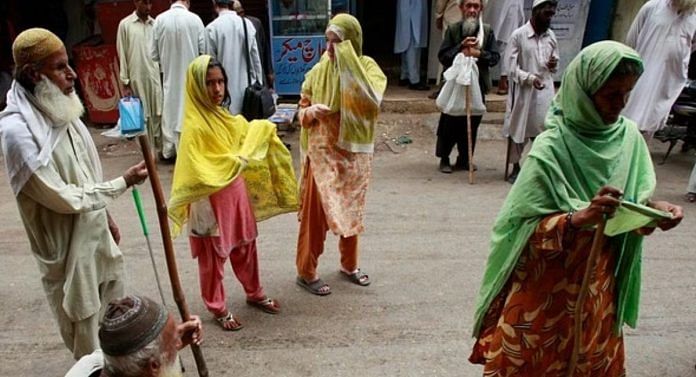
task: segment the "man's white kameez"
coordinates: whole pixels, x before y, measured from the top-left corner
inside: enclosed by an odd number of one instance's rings
[[[204,51],[220,62],[225,69],[228,80],[227,86],[231,99],[229,110],[234,116],[241,113],[245,88],[250,85],[247,78],[247,66],[244,47],[244,33],[242,19],[236,12],[229,10],[222,10],[216,19],[207,25],[203,34]],[[245,19],[247,30],[247,40],[250,51],[251,73],[252,83],[256,81],[263,84],[263,74],[258,47],[256,41],[256,32],[254,26],[249,20]]]
[[[540,35],[536,34],[530,22],[527,23],[513,32],[510,38],[507,55],[509,71],[510,89],[508,94],[506,115],[503,130],[504,135],[512,138],[513,142],[519,144],[525,143],[527,139],[535,137],[543,131],[544,119],[554,95],[554,85],[552,72],[545,66],[551,56],[559,57],[558,52],[557,42],[554,32],[550,29]],[[539,77],[545,86],[541,91],[533,87],[533,82],[535,77]]]
[[[641,130],[651,136],[663,126],[672,106],[686,83],[690,54],[696,47],[696,13],[677,14],[670,5],[670,0],[650,0],[639,11],[627,35],[626,44],[636,49],[643,59],[644,71],[635,86],[622,114],[636,122]]]
[[[119,57],[120,71],[120,80],[123,85],[129,85],[134,95],[141,99],[143,106],[148,133],[153,148],[161,149],[162,86],[161,85],[159,64],[150,58],[150,42],[152,38],[154,19],[150,16],[144,23],[135,12],[120,21],[117,36],[117,49]]]
[[[155,20],[151,48],[151,58],[160,63],[160,67],[163,73],[163,89],[164,97],[162,117],[162,154],[166,159],[175,156],[178,143],[178,136],[181,132],[181,120],[183,114],[186,72],[190,62],[198,56],[202,49],[199,38],[205,28],[199,16],[189,11],[182,4],[173,4],[170,9],[160,14]]]
[[[79,119],[67,124],[57,124],[37,109],[34,98],[15,81],[8,97],[8,108],[0,114],[0,139],[7,169],[23,223],[41,274],[43,287],[60,328],[61,336],[76,359],[98,348],[98,316],[109,301],[123,295],[123,257],[109,230],[106,206],[126,190],[126,183],[123,177],[102,183],[101,168],[96,149],[85,126]]]
[[[498,50],[501,56],[500,66],[499,67],[501,76],[506,75],[510,67],[508,65],[509,60],[506,57],[508,44],[513,32],[520,27],[524,25],[525,20],[524,7],[524,0],[490,0],[484,9],[483,16],[484,22],[489,24],[493,30],[498,43]]]

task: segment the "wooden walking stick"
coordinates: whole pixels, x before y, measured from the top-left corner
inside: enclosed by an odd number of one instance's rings
[[[507,144],[506,157],[505,166],[504,179],[506,182],[509,176],[510,155],[511,141],[511,137],[507,137]]]
[[[469,169],[468,176],[469,184],[474,184],[474,175],[473,152],[472,147],[473,143],[472,138],[471,115],[471,84],[466,87],[466,108],[467,130],[467,138],[468,160]]]
[[[582,343],[583,328],[582,327],[582,313],[585,300],[589,290],[589,286],[592,273],[597,257],[604,245],[605,238],[604,233],[606,222],[606,217],[604,217],[597,226],[595,232],[589,256],[588,257],[584,275],[575,305],[574,312],[574,344],[566,375],[568,377],[573,377],[576,368]]]
[[[191,317],[180,282],[170,230],[168,220],[168,212],[158,172],[151,151],[147,135],[140,135],[138,138],[146,165],[148,172],[156,204],[157,212],[166,259],[167,267],[174,298],[183,321],[188,321]],[[201,350],[198,345],[192,344],[190,345],[197,368],[199,377],[208,377],[208,372],[207,367]]]

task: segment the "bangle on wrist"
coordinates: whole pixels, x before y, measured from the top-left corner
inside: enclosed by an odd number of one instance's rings
[[[566,216],[566,223],[568,228],[574,230],[578,230],[579,228],[573,225],[572,220],[572,218],[575,213],[575,211],[574,210],[570,210]]]

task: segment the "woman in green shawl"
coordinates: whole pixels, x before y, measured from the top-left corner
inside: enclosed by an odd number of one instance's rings
[[[592,268],[592,277],[582,311],[583,319],[578,361],[572,376],[621,376],[625,374],[621,328],[624,322],[634,328],[638,313],[642,238],[656,227],[667,230],[677,225],[683,217],[682,209],[669,203],[650,200],[655,187],[655,176],[648,149],[634,122],[619,115],[629,94],[642,71],[642,61],[635,51],[617,42],[603,41],[585,48],[569,65],[546,118],[546,131],[537,138],[528,159],[500,212],[493,229],[490,252],[475,312],[474,336],[478,338],[469,361],[484,364],[485,376],[568,376],[568,365],[574,342],[574,309],[582,281],[596,226],[604,218],[618,216],[624,211],[620,205],[622,199],[671,213],[672,219],[649,223],[643,222],[607,238]]]

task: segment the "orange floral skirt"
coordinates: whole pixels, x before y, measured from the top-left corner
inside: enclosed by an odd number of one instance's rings
[[[568,364],[574,343],[574,309],[592,243],[593,231],[574,232],[569,236],[565,231],[565,217],[557,215],[545,218],[530,239],[505,287],[489,307],[469,361],[485,365],[483,376],[522,376],[537,377],[566,376]],[[596,262],[583,309],[583,335],[578,363],[573,376],[591,376],[604,377],[625,376],[623,338],[614,332],[615,316],[615,280],[614,276],[615,256],[607,242]]]

